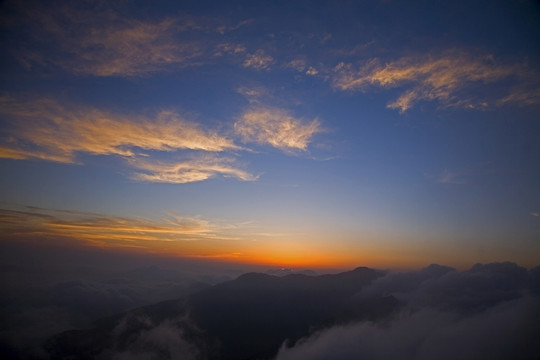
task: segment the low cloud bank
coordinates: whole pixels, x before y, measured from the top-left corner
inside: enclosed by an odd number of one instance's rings
[[[540,349],[538,338],[540,331],[540,267],[529,271],[512,263],[493,263],[485,265],[477,264],[469,270],[460,272],[448,267],[433,265],[419,271],[400,273],[391,273],[375,281],[356,295],[357,300],[379,294],[389,294],[406,303],[401,312],[390,320],[354,323],[330,328],[319,332],[292,345],[284,342],[275,360],[300,359],[468,359],[537,359]]]
[[[201,288],[231,279],[246,271],[224,264],[174,258],[170,259],[157,256],[106,252],[86,247],[61,247],[31,245],[26,243],[13,244],[0,242],[0,290],[0,316],[3,325],[0,331],[0,358],[45,359],[50,358],[42,348],[42,344],[47,338],[67,330],[92,326],[95,320],[142,306],[182,297]],[[169,323],[155,325],[156,329],[143,336],[149,342],[170,327]],[[171,344],[171,352],[178,350],[180,345]]]

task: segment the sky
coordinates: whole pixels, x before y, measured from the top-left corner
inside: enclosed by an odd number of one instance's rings
[[[528,268],[540,264],[540,4],[536,1],[378,1],[3,1],[1,6],[0,127],[0,243],[45,247],[72,248],[297,268],[348,268],[358,266],[404,269],[439,263],[464,269],[478,262],[512,261]]]

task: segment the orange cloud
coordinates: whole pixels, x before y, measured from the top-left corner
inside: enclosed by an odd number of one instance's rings
[[[247,55],[245,60],[243,64],[244,67],[249,67],[253,68],[257,70],[267,70],[274,61],[274,59],[270,56],[265,54],[263,49],[258,49],[255,53]]]
[[[0,112],[10,126],[9,135],[0,149],[0,156],[7,158],[18,159],[34,158],[69,163],[74,163],[78,152],[100,155],[118,155],[132,158],[135,154],[135,149],[165,151],[172,151],[180,149],[200,150],[217,152],[226,150],[239,149],[232,141],[214,132],[204,130],[197,124],[184,119],[174,112],[162,111],[152,118],[142,116],[130,117],[86,107],[66,107],[51,99],[21,100],[8,97],[0,97]]]
[[[166,183],[176,183],[174,184],[202,181],[218,175],[229,177],[234,177],[246,181],[252,181],[257,179],[257,177],[243,170],[239,169],[234,166],[234,159],[211,156],[206,155],[201,157],[186,161],[165,163],[152,161],[152,162],[142,159],[133,159],[130,163],[132,166],[142,171],[134,175],[134,179],[147,182]]]
[[[234,128],[237,134],[241,136],[245,142],[254,142],[262,144],[269,144],[284,151],[299,150],[306,151],[313,135],[322,131],[319,121],[316,119],[309,121],[293,117],[286,111],[278,108],[262,107],[257,107],[245,112],[235,124]]]
[[[334,86],[341,90],[359,90],[364,91],[371,86],[378,86],[386,88],[401,87],[404,92],[395,100],[389,103],[387,107],[404,112],[408,110],[421,100],[436,100],[447,106],[474,108],[510,103],[527,104],[540,103],[540,97],[538,91],[538,82],[540,74],[522,65],[517,64],[509,65],[497,63],[491,56],[475,57],[463,52],[451,51],[438,56],[405,57],[382,65],[379,59],[371,59],[361,68],[355,70],[351,64],[340,63],[334,70]],[[486,93],[485,85],[504,81],[510,82],[509,91],[499,100],[492,100]],[[482,91],[476,91],[477,95],[473,96],[464,90],[475,90],[477,86],[484,87]]]
[[[24,235],[39,235],[68,237],[91,245],[106,246],[119,246],[126,245],[152,248],[146,242],[151,241],[168,242],[213,239],[220,233],[222,238],[226,238],[225,231],[220,226],[209,221],[198,217],[189,217],[170,214],[165,218],[160,220],[152,220],[141,218],[120,217],[88,212],[48,209],[33,207],[26,207],[19,209],[0,209],[0,225],[3,234],[12,237]]]

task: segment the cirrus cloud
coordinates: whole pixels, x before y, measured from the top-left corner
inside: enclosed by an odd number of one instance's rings
[[[266,54],[265,54],[264,50],[260,49],[255,52],[255,53],[247,55],[245,60],[243,64],[244,67],[249,67],[253,68],[257,70],[268,70],[274,61],[272,57]]]
[[[15,37],[24,37],[13,54],[27,68],[44,66],[63,70],[71,73],[104,77],[114,76],[125,77],[147,76],[152,73],[200,65],[209,62],[220,50],[223,35],[250,23],[251,19],[236,23],[223,19],[191,15],[186,13],[174,14],[157,19],[145,20],[127,16],[122,12],[115,9],[119,4],[107,4],[100,2],[63,2],[54,6],[48,6],[38,1],[27,0],[18,2],[8,2],[8,7],[13,11],[7,23],[10,31],[14,31]]]
[[[27,235],[38,236],[42,235],[74,238],[90,245],[107,246],[125,246],[138,247],[147,241],[168,241],[202,239],[214,236],[215,231],[219,229],[207,220],[196,217],[183,216],[171,214],[164,219],[158,220],[130,217],[121,217],[89,212],[51,209],[29,206],[19,208],[12,208],[0,209],[0,221],[4,234],[14,238]]]
[[[312,138],[317,133],[322,132],[321,125],[317,119],[307,121],[290,115],[287,111],[282,109],[269,107],[257,107],[246,111],[235,124],[234,128],[237,134],[241,136],[245,142],[253,142],[261,144],[269,144],[279,149],[286,151],[290,151],[299,150],[303,151],[307,150],[308,145]]]
[[[9,125],[4,141],[0,149],[0,156],[15,159],[24,159],[33,158],[68,163],[76,162],[77,153],[86,153],[96,155],[116,155],[128,157],[136,156],[136,148],[144,150],[171,151],[182,149],[210,151],[216,152],[240,148],[233,141],[214,132],[202,129],[198,124],[184,119],[175,112],[161,111],[153,118],[142,116],[128,116],[99,110],[94,108],[63,105],[54,100],[48,99],[26,100],[2,96],[0,100],[0,111]]]
[[[165,163],[163,162],[151,162],[144,159],[137,158],[130,161],[130,164],[141,171],[137,173],[132,177],[136,180],[145,182],[178,184],[202,181],[220,175],[226,177],[232,177],[246,181],[253,181],[258,177],[236,167],[234,159],[230,158],[221,158],[213,156],[203,156],[192,160]]]
[[[413,56],[405,57],[382,64],[379,59],[371,59],[358,69],[351,64],[341,63],[334,69],[334,86],[338,89],[346,91],[365,91],[370,87],[377,86],[385,88],[399,88],[403,90],[399,97],[388,104],[388,108],[397,109],[401,112],[407,111],[420,101],[439,101],[442,105],[467,108],[483,108],[511,103],[527,105],[540,103],[538,88],[539,73],[522,64],[503,64],[497,61],[491,56],[474,56],[462,51],[452,50],[439,55]],[[505,82],[508,91],[502,94],[493,93],[486,85]]]

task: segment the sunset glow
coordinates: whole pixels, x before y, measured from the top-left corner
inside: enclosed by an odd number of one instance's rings
[[[388,1],[275,5],[269,2],[202,5],[196,2],[141,4],[62,1],[51,7],[40,1],[3,2],[2,91],[0,95],[1,235],[2,243],[33,244],[129,252],[273,267],[342,269],[361,265],[392,269],[419,268],[435,261],[465,269],[477,262],[510,260],[531,268],[540,260],[540,167],[539,122],[540,90],[538,4],[498,2],[482,20],[480,33],[476,15],[485,11],[479,4],[451,12],[430,4],[417,5],[429,15],[422,16],[412,7]]]

